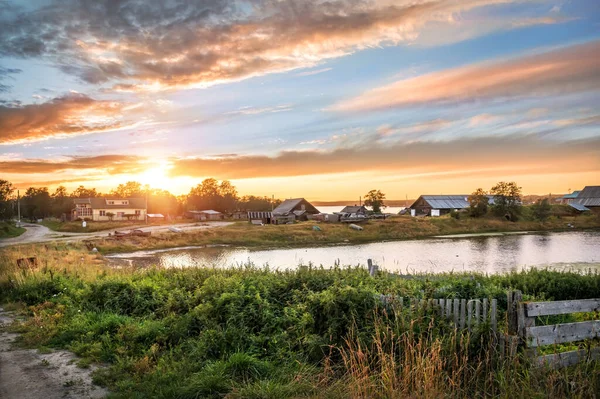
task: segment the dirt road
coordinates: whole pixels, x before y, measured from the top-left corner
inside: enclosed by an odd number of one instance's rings
[[[10,312],[6,312],[0,306],[0,399],[56,399],[73,398],[97,399],[106,397],[108,392],[104,389],[93,384],[91,374],[95,367],[83,369],[76,366],[76,356],[66,351],[54,351],[50,353],[41,354],[36,350],[31,350],[15,348],[13,344],[18,335],[4,331],[4,327],[13,322],[15,316]]]
[[[113,233],[115,230],[106,230],[89,233],[66,233],[53,231],[44,226],[37,224],[21,224],[26,228],[26,232],[17,237],[0,240],[0,247],[41,242],[60,241],[66,241],[83,240],[102,237],[106,237],[109,233]],[[167,225],[147,226],[139,227],[140,230],[154,232],[168,232],[169,227],[176,227],[184,231],[189,231],[216,228],[231,225],[233,222],[210,222],[208,223],[194,223]],[[130,227],[129,228],[123,231],[128,231]]]

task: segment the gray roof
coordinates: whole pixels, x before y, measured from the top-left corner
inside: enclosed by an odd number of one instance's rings
[[[571,194],[567,194],[562,197],[564,199],[572,199],[577,198],[577,197],[581,191],[573,191]]]
[[[295,199],[287,199],[283,201],[280,205],[273,210],[273,215],[287,215],[295,210],[295,208],[299,205],[304,201],[307,203],[306,210],[309,213],[318,213],[318,210],[311,204],[303,198],[297,198]]]
[[[423,198],[433,209],[463,209],[469,207],[470,205],[468,198],[471,195],[465,194],[467,195],[423,195],[419,198]],[[487,195],[489,205],[494,205],[494,195]]]
[[[590,209],[578,203],[569,203],[568,205],[577,210],[582,212],[585,211],[589,211]]]
[[[368,210],[363,206],[358,206],[354,205],[356,206],[348,206],[344,207],[341,211],[341,213],[357,213],[361,211],[365,212]]]
[[[90,204],[93,209],[146,209],[146,202],[144,198],[115,198],[96,197],[92,198],[78,198],[74,199],[74,204]],[[122,200],[128,200],[129,204],[125,205],[120,204],[110,205],[106,201],[113,201]]]
[[[600,186],[586,186],[579,194],[574,200],[573,202],[587,207],[591,206],[593,207],[600,206]]]

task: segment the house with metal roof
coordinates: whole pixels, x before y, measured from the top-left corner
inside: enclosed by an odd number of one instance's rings
[[[363,205],[359,206],[355,205],[353,206],[347,206],[343,208],[339,213],[348,214],[367,215],[368,211],[366,207]]]
[[[74,199],[74,207],[71,213],[72,220],[89,220],[96,221],[145,220],[147,211],[146,200],[143,198],[120,198],[122,199],[112,198],[96,197],[94,198],[78,198]]]
[[[560,202],[563,204],[569,204],[575,200],[581,191],[573,191],[572,193],[568,194],[567,194],[562,197]]]
[[[469,199],[468,201],[469,195],[422,195],[409,207],[412,216],[422,215],[435,216],[440,216],[449,213],[454,210],[459,210],[467,208],[470,206]],[[488,195],[489,202],[490,206],[494,204],[494,195]]]
[[[600,212],[600,186],[587,186],[582,190],[580,191],[576,198],[572,201],[570,205],[576,204],[584,207],[595,212]]]
[[[273,210],[271,222],[275,224],[283,224],[292,222],[296,220],[300,221],[304,221],[308,220],[308,215],[314,215],[320,213],[313,205],[303,198],[298,198],[294,199],[287,199],[281,203],[278,207]]]

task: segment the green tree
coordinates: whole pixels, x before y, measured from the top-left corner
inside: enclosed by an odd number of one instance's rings
[[[381,213],[381,208],[385,208],[384,201],[386,198],[385,194],[379,190],[370,190],[365,196],[364,205],[372,207],[374,213]]]
[[[187,208],[191,210],[206,210],[211,209],[222,212],[227,212],[234,211],[237,206],[238,196],[237,191],[233,185],[227,180],[220,182],[213,178],[207,178],[202,183],[191,189],[186,201]]]
[[[543,200],[538,200],[532,207],[532,209],[533,215],[536,220],[545,221],[550,216],[551,212],[551,207],[549,203],[548,199],[541,199]]]
[[[63,186],[58,186],[55,191],[51,196],[52,197],[51,212],[53,216],[60,217],[64,214],[68,214],[73,207],[73,203],[72,199],[68,196],[66,188]]]
[[[24,215],[32,219],[43,218],[49,216],[51,212],[51,198],[47,187],[36,188],[30,186],[27,190],[23,198],[24,211]]]
[[[12,203],[12,195],[14,188],[11,182],[4,180],[0,179],[0,220],[5,220],[9,219],[14,215]]]
[[[471,194],[468,199],[470,205],[469,212],[472,217],[479,217],[483,216],[487,214],[489,201],[488,195],[486,191],[481,188],[479,188]]]
[[[496,215],[505,217],[507,220],[516,221],[521,213],[521,204],[522,188],[518,186],[516,182],[499,182],[489,191],[494,197],[494,203],[492,209]]]

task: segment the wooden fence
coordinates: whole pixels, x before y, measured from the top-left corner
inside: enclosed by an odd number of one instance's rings
[[[442,317],[452,320],[457,327],[461,329],[471,329],[477,325],[484,323],[489,323],[492,331],[497,332],[498,318],[498,312],[497,299],[488,300],[487,298],[479,299],[423,299],[396,297],[389,295],[380,295],[381,302],[387,306],[395,306],[399,309],[405,309],[409,312],[430,311]]]
[[[600,360],[600,348],[591,348],[538,356],[538,348],[545,346],[568,343],[572,343],[589,339],[600,338],[600,320],[594,320],[578,322],[536,326],[536,317],[563,315],[585,312],[596,312],[596,319],[600,310],[600,299],[590,299],[544,302],[523,302],[520,290],[508,294],[508,322],[509,333],[518,336],[521,343],[539,366],[548,365],[554,367],[562,367],[572,365],[581,361]]]

